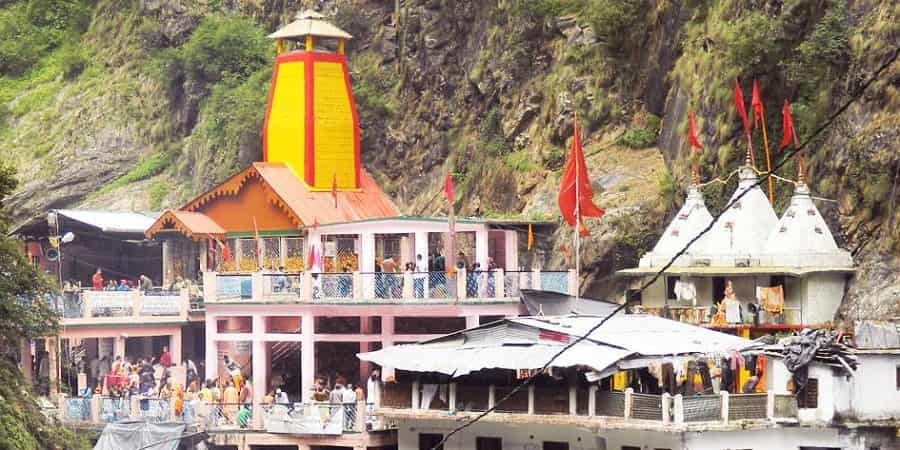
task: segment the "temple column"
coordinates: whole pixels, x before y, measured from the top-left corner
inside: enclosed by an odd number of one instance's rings
[[[205,367],[204,380],[218,379],[218,355],[216,339],[217,331],[217,317],[213,316],[207,315],[205,319]]]
[[[163,286],[168,286],[174,282],[173,253],[171,239],[165,239],[162,243],[163,282]]]
[[[172,361],[172,363],[176,365],[180,365],[183,361],[182,354],[182,330],[180,326],[169,336],[169,350]]]
[[[315,328],[315,316],[310,312],[306,312],[301,317],[301,398],[305,398],[313,388],[315,383],[315,372],[316,368],[315,361],[315,342],[314,338]]]
[[[56,337],[45,339],[46,351],[48,352],[49,374],[48,392],[51,402],[56,402],[58,391],[58,376],[59,372],[58,355],[58,343]]]
[[[360,259],[359,263],[361,275],[362,294],[362,298],[371,299],[375,297],[375,288],[374,277],[376,252],[375,243],[375,234],[371,232],[362,232],[360,235]]]
[[[504,265],[506,271],[515,271],[519,270],[518,253],[518,232],[514,230],[505,230],[504,233],[505,258]]]
[[[365,380],[371,372],[371,362],[360,360],[359,367],[360,379],[356,381],[362,386],[365,386]],[[366,316],[360,316],[360,334],[365,336],[371,333],[371,318]],[[359,344],[359,352],[362,353],[371,351],[371,342],[367,341],[361,341]]]
[[[265,317],[260,315],[255,315],[252,319],[252,391],[253,395],[252,402],[252,411],[256,412],[259,411],[267,391],[267,384],[269,360],[267,356],[267,342],[262,339],[262,335],[266,332],[265,327]],[[262,426],[262,413],[253,414],[254,425],[258,427]]]
[[[475,261],[479,263],[481,267],[481,270],[487,270],[489,253],[489,233],[486,227],[475,232]]]
[[[113,337],[113,358],[112,356],[113,362],[117,357],[121,357],[124,361],[125,354],[126,344],[125,346],[126,341],[125,337],[121,335]]]
[[[386,348],[394,345],[395,337],[394,324],[395,326],[394,316],[382,316],[381,325],[381,336],[382,348]],[[382,371],[381,375],[383,381],[394,377],[395,373],[393,367],[382,367]]]

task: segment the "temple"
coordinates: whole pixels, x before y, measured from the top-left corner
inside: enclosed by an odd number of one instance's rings
[[[832,322],[843,297],[846,284],[854,269],[850,253],[838,247],[827,224],[814,203],[802,171],[794,185],[794,192],[789,205],[779,220],[766,195],[759,187],[757,172],[749,160],[738,170],[739,184],[730,201],[733,205],[725,211],[709,231],[694,242],[664,271],[663,276],[643,291],[635,310],[754,337],[773,332],[825,326]],[[632,278],[631,286],[636,288],[661,268],[709,225],[713,219],[706,207],[700,185],[695,181],[688,189],[686,200],[652,250],[641,257],[638,267],[619,271],[620,276]]]

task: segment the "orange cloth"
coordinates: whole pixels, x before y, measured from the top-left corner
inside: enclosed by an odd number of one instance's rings
[[[759,298],[761,307],[766,311],[772,313],[782,313],[784,309],[784,293],[783,286],[779,285],[780,286],[764,287],[759,288],[760,292],[760,298]]]
[[[761,355],[757,359],[756,368],[759,381],[757,385],[757,392],[764,393],[766,392],[766,376],[767,368],[766,357]]]

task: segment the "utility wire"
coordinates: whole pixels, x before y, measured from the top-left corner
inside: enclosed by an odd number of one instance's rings
[[[449,438],[477,422],[495,410],[504,402],[529,385],[557,359],[567,351],[579,343],[585,340],[611,318],[629,305],[636,295],[655,283],[676,260],[687,252],[690,247],[705,234],[709,232],[722,215],[754,188],[759,186],[768,180],[766,176],[762,176],[752,185],[743,190],[723,208],[722,212],[714,216],[711,222],[695,236],[662,267],[657,271],[649,281],[644,282],[638,290],[632,291],[621,305],[582,335],[571,341],[550,358],[535,374],[530,376],[522,383],[518,385],[491,407],[470,420],[458,426],[444,436],[431,450],[440,450]],[[761,173],[767,175],[784,166],[825,130],[854,103],[859,99],[869,86],[879,79],[882,73],[895,62],[900,54],[900,47],[896,47],[890,58],[874,72],[872,76],[864,83],[858,89],[850,98],[805,140],[798,146],[783,155],[783,159],[772,167],[770,171]]]

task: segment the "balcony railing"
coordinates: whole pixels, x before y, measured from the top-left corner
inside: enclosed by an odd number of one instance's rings
[[[246,274],[224,274],[209,272],[204,274],[204,299],[205,303],[250,301],[255,302],[383,302],[387,303],[419,300],[438,301],[471,299],[508,301],[518,298],[521,289],[542,289],[565,293],[574,293],[575,279],[573,271],[522,271],[506,272],[502,270],[469,272],[462,270],[454,274],[442,272],[395,272],[286,273],[257,272]]]
[[[697,325],[707,325],[711,323],[712,314],[710,306],[695,306],[667,305],[663,307],[642,306],[633,307],[633,311]],[[801,306],[785,306],[781,314],[774,314],[763,311],[758,312],[756,316],[748,313],[744,315],[742,322],[729,324],[735,326],[767,326],[790,325],[803,325],[803,314]]]
[[[792,397],[772,393],[752,394],[729,394],[725,392],[712,395],[655,395],[635,393],[629,388],[624,391],[601,391],[595,386],[558,386],[531,386],[520,389],[508,399],[497,405],[495,412],[510,414],[568,416],[578,420],[594,418],[613,419],[629,422],[651,424],[655,422],[663,426],[683,426],[701,423],[726,424],[730,422],[741,423],[752,421],[763,423],[773,423],[778,420],[797,418],[796,400]],[[501,386],[467,385],[452,383],[445,385],[425,384],[414,382],[407,384],[392,383],[383,385],[378,413],[389,418],[394,414],[421,411],[445,411],[451,413],[469,412],[476,413],[488,410],[514,390],[514,386]],[[447,402],[435,400],[446,395]]]
[[[61,313],[64,325],[72,325],[84,323],[123,322],[138,318],[142,323],[153,322],[179,321],[186,320],[190,306],[190,298],[186,289],[179,292],[167,291],[151,291],[145,292],[136,290],[126,291],[93,291],[67,292],[62,296]]]

